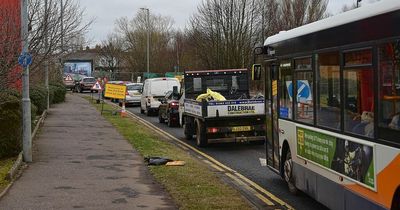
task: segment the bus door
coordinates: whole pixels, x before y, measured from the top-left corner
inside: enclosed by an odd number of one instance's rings
[[[279,172],[279,166],[280,162],[279,155],[279,144],[278,121],[278,116],[277,112],[278,106],[277,107],[278,99],[278,66],[273,62],[268,62],[265,67],[266,71],[265,76],[265,85],[266,83],[265,93],[266,101],[265,99],[266,108],[266,112],[267,142],[266,146],[267,152],[267,165],[271,168]]]

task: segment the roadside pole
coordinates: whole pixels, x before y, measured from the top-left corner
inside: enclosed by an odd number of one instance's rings
[[[23,127],[23,154],[25,162],[32,162],[32,152],[31,129],[31,104],[29,96],[29,65],[23,65],[23,69],[22,80],[23,84],[22,95]],[[27,8],[28,0],[21,0],[21,26],[22,46],[22,50],[23,54],[28,52],[28,13]]]
[[[46,106],[47,111],[48,111],[50,107],[49,94],[49,70],[48,55],[45,59],[45,86],[47,94],[46,99],[47,103]],[[45,0],[45,27],[44,31],[45,35],[45,46],[46,56],[47,54],[48,52],[48,11],[47,9],[48,5],[47,0]]]

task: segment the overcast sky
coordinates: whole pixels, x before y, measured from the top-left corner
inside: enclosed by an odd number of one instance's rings
[[[198,6],[202,0],[79,0],[79,3],[85,8],[86,12],[85,20],[96,19],[87,35],[87,39],[91,41],[91,45],[95,45],[105,39],[107,35],[113,32],[115,28],[114,24],[116,19],[123,17],[127,17],[130,19],[136,15],[140,8],[145,7],[150,9],[150,13],[165,16],[169,16],[173,18],[175,22],[174,26],[183,29],[188,22],[190,16],[196,12]],[[357,1],[355,0],[330,0],[328,6],[328,11],[332,14],[337,14],[345,4],[350,5]],[[365,4],[375,0],[363,0],[362,4]]]

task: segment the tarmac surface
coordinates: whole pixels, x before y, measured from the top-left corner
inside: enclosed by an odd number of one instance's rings
[[[73,95],[67,94],[65,103],[53,106],[50,110],[42,128],[34,141],[34,151],[33,162],[24,170],[22,175],[14,184],[8,193],[0,201],[0,209],[177,209],[176,204],[160,185],[155,182],[144,163],[143,159],[117,131],[114,127],[101,116],[99,112],[84,99]]]

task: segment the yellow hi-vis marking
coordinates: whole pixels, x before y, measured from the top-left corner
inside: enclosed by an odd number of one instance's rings
[[[229,177],[238,183],[239,185],[244,186],[247,190],[251,192],[262,201],[268,205],[269,206],[273,206],[274,204],[274,203],[264,196],[257,192],[245,183],[233,175],[229,173],[225,173],[225,175]]]

